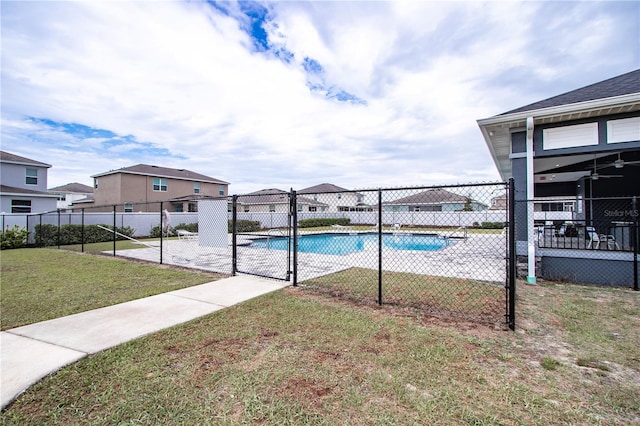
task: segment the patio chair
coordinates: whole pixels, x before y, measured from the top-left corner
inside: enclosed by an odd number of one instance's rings
[[[612,250],[616,249],[619,250],[620,248],[613,235],[609,235],[601,234],[599,236],[600,241],[604,241],[608,250]]]
[[[594,227],[587,227],[586,229],[586,233],[589,240],[589,241],[586,248],[589,249],[593,248],[595,249],[599,249],[601,240]],[[595,247],[594,245],[595,242]]]
[[[198,239],[198,234],[196,233],[181,229],[177,229],[176,232],[177,235],[179,240],[192,241],[197,241]]]

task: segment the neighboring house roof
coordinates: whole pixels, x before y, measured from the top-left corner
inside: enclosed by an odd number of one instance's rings
[[[595,100],[636,93],[640,91],[640,69],[634,71],[577,89],[506,112],[499,115],[504,115],[519,112],[535,110],[539,109]]]
[[[4,185],[0,185],[0,193],[5,194],[21,195],[26,196],[38,197],[42,197],[57,198],[57,195],[46,192],[22,188],[18,188]]]
[[[12,163],[15,164],[30,165],[48,168],[52,167],[52,165],[41,162],[24,157],[14,154],[9,153],[4,151],[0,151],[0,162]]]
[[[340,187],[336,185],[328,183],[323,183],[321,184],[302,189],[297,191],[297,193],[307,194],[312,193],[321,193],[336,192],[340,192],[349,191],[348,189]]]
[[[49,189],[49,192],[75,193],[93,193],[94,190],[93,187],[85,185],[80,183],[75,182],[64,185],[52,188]]]
[[[93,178],[105,176],[113,174],[123,173],[157,177],[177,179],[204,182],[223,184],[229,184],[229,183],[218,179],[207,176],[185,169],[176,169],[144,164],[139,164],[133,166],[119,169],[97,174],[92,176]]]
[[[581,119],[586,119],[622,113],[631,113],[640,111],[640,70],[636,70],[600,82],[506,112],[492,117],[477,120],[478,124],[501,177],[505,180],[512,176],[511,153],[511,129],[526,129],[526,122],[528,117],[533,117],[535,125],[557,123]]]
[[[384,205],[400,205],[423,204],[436,204],[455,203],[466,202],[468,198],[442,189],[432,189],[399,199],[381,203]]]
[[[264,189],[240,196],[238,196],[238,203],[246,205],[251,204],[257,205],[270,204],[275,204],[288,203],[289,201],[288,192],[275,188],[270,189]],[[319,206],[326,206],[327,204],[315,201],[309,198],[297,196],[297,202],[300,203]]]
[[[72,207],[73,206],[77,204],[88,203],[94,203],[95,201],[93,197],[94,196],[87,196],[87,197],[76,200],[75,199],[72,203]]]

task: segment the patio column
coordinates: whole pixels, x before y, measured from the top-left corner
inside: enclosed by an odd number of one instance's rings
[[[527,231],[528,253],[528,265],[527,282],[530,284],[536,284],[535,258],[536,254],[535,239],[534,214],[534,164],[533,160],[534,154],[533,136],[534,132],[534,121],[533,117],[527,117],[526,124],[526,170],[527,192]]]

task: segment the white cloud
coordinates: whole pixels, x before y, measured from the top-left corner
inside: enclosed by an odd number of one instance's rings
[[[77,180],[86,183],[93,174],[142,162],[189,169],[232,182],[232,192],[246,192],[266,187],[299,188],[327,181],[352,188],[497,180],[498,175],[474,120],[559,93],[555,76],[560,76],[566,91],[579,87],[573,77],[580,76],[587,84],[628,71],[638,63],[638,53],[628,44],[629,36],[639,25],[627,9],[635,6],[594,3],[494,2],[489,3],[429,2],[279,2],[270,4],[269,40],[294,54],[289,64],[268,53],[254,52],[252,38],[243,30],[249,24],[235,3],[229,3],[229,17],[202,2],[11,2],[3,4],[2,25],[2,149],[55,165],[50,171],[50,187]],[[322,65],[324,82],[367,101],[367,106],[338,101],[309,90],[302,62],[308,56]],[[32,121],[28,117],[82,125],[115,133],[125,142],[110,146],[100,137],[82,137]],[[584,73],[573,64],[602,63],[608,56],[615,57],[610,66],[600,65]]]

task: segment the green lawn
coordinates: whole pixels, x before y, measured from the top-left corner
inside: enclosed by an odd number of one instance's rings
[[[628,290],[545,284],[534,286],[518,283],[516,332],[467,322],[455,322],[425,314],[417,309],[354,303],[301,288],[287,288],[88,357],[40,381],[1,413],[2,425],[80,424],[259,425],[385,425],[394,424],[463,425],[627,425],[640,422],[640,293]]]
[[[223,275],[190,271],[158,265],[132,262],[118,258],[88,254],[76,253],[54,249],[19,249],[0,251],[2,290],[0,300],[1,311],[0,316],[2,330],[119,303],[208,282],[218,279]]]

